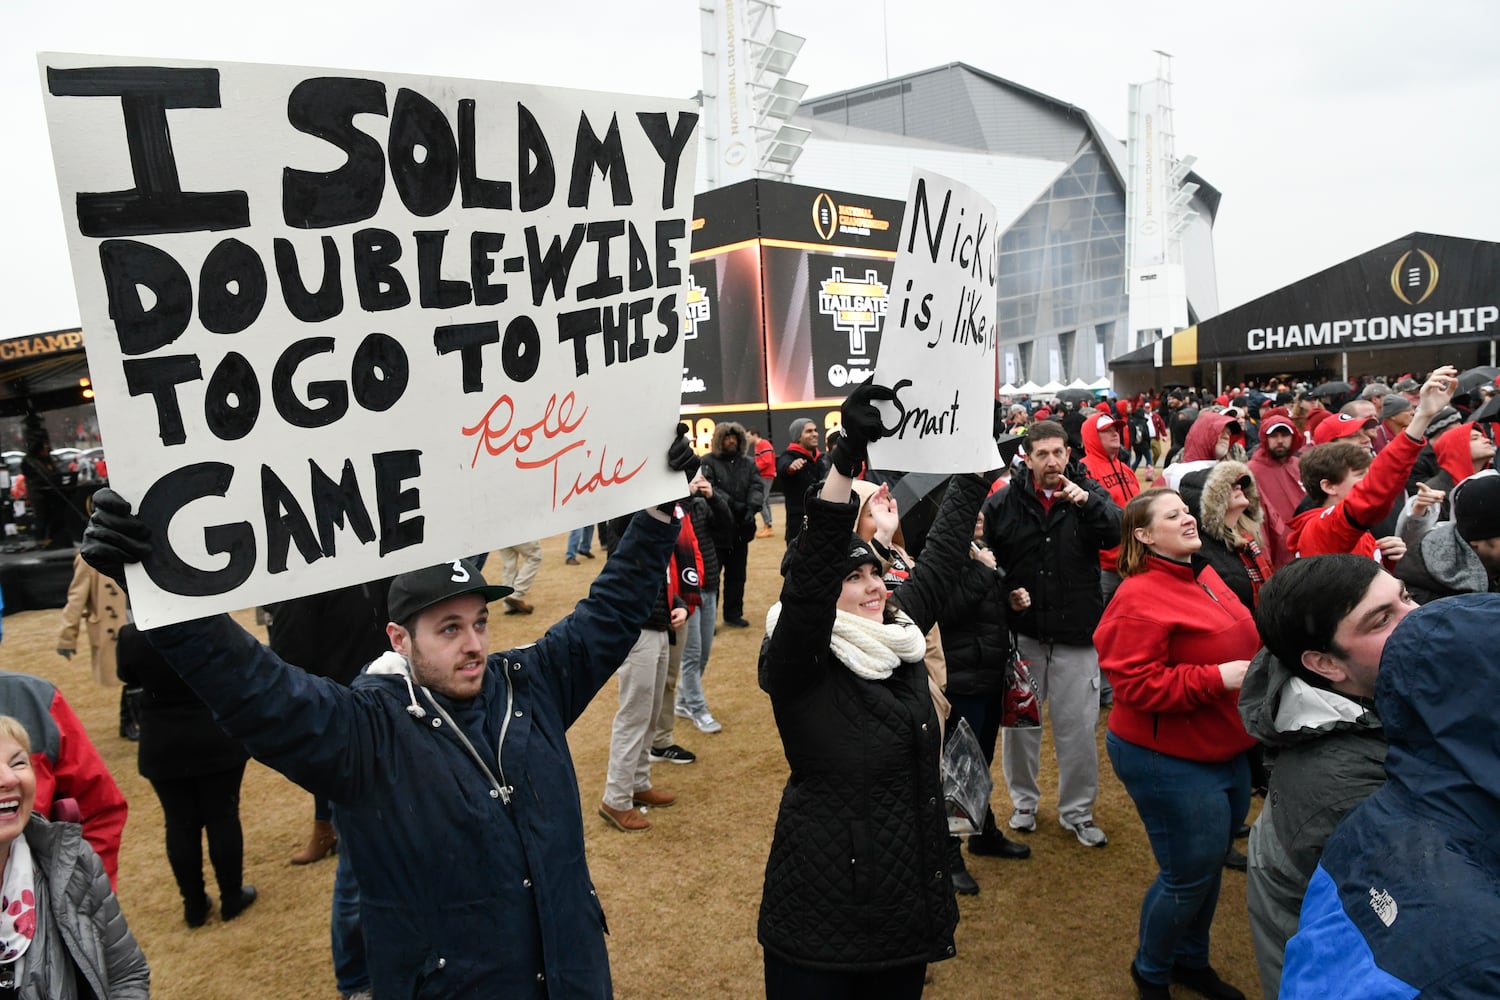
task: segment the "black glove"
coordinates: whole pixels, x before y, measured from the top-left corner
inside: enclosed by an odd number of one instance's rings
[[[130,503],[113,490],[106,487],[93,494],[93,511],[84,535],[80,553],[84,562],[125,588],[125,565],[142,561],[152,553],[150,528],[138,517],[133,514]]]
[[[674,470],[683,472],[687,480],[691,481],[696,475],[700,467],[701,463],[685,435],[675,438],[668,450],[667,457],[668,466]]]
[[[897,397],[892,389],[866,381],[855,388],[841,405],[842,438],[830,449],[830,459],[835,469],[851,478],[868,460],[868,445],[884,436],[885,432],[880,413],[873,403],[878,400],[893,400]]]

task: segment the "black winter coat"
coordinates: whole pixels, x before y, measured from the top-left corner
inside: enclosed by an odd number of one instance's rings
[[[795,965],[832,970],[875,970],[952,957],[958,914],[947,868],[947,826],[939,773],[940,729],[922,658],[902,663],[884,682],[860,679],[832,654],[829,644],[857,507],[807,498],[807,526],[789,548],[779,624],[763,645],[759,668],[760,686],[769,694],[791,774],[783,793],[765,878],[757,937],[767,952]],[[985,486],[976,477],[956,477],[945,498],[917,568],[901,588],[902,608],[924,634],[942,613],[951,581],[965,555]]]
[[[363,667],[391,648],[386,629],[389,617],[386,605],[390,579],[383,579],[366,584],[358,584],[270,605],[271,622],[267,630],[268,644],[281,658],[317,676],[329,677],[347,686],[352,683]]]
[[[218,728],[208,707],[171,668],[145,636],[132,624],[123,625],[119,632],[115,663],[119,678],[129,686],[140,686],[144,693],[138,703],[140,719],[140,739],[138,745],[138,765],[141,775],[149,780],[172,780],[213,774],[243,767],[249,758],[244,748]]]
[[[985,540],[1007,572],[1010,589],[1025,587],[1031,596],[1031,607],[1011,619],[1016,632],[1042,641],[1091,646],[1093,632],[1103,614],[1099,551],[1120,544],[1122,511],[1105,489],[1082,474],[1080,466],[1071,466],[1067,478],[1091,494],[1082,508],[1060,500],[1045,514],[1029,471],[1013,477],[1009,486],[985,502]]]
[[[722,496],[729,506],[735,530],[731,532],[733,544],[745,544],[755,535],[755,518],[762,506],[766,485],[760,474],[753,458],[741,452],[727,453],[714,451],[702,457],[702,470],[705,477],[712,483],[716,496]],[[721,555],[728,550],[721,550]]]
[[[942,644],[947,668],[946,694],[973,697],[992,697],[1005,693],[1005,668],[1011,649],[1008,602],[1011,589],[1002,570],[990,568],[971,556],[954,577],[948,604],[940,619]]]
[[[728,550],[733,543],[734,520],[728,503],[715,488],[712,498],[707,498],[695,494],[684,501],[683,506],[688,513],[698,542],[703,565],[702,593],[713,594],[718,590],[721,571],[720,550]]]

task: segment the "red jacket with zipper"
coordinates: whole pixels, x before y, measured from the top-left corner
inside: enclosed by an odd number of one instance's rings
[[[1093,635],[1100,663],[1114,689],[1115,702],[1109,717],[1109,731],[1132,744],[1180,758],[1206,762],[1223,762],[1250,748],[1256,742],[1246,733],[1238,711],[1238,691],[1226,690],[1218,665],[1225,661],[1254,658],[1261,645],[1252,616],[1207,562],[1196,556],[1190,566],[1149,555],[1146,571],[1124,578]]]

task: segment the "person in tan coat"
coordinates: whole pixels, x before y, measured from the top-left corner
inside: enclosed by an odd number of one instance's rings
[[[119,684],[116,674],[116,647],[119,628],[127,622],[127,596],[120,586],[87,565],[79,555],[75,555],[74,572],[63,613],[63,625],[57,640],[56,653],[69,660],[77,651],[79,630],[86,622],[91,652],[91,668],[95,682],[107,686]],[[133,700],[137,689],[125,687],[121,689],[120,734],[125,739],[139,739]]]

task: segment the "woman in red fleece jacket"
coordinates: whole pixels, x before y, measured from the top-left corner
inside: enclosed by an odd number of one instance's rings
[[[1143,903],[1137,953],[1129,971],[1143,1000],[1170,998],[1169,983],[1177,982],[1210,997],[1243,1000],[1243,993],[1221,980],[1209,964],[1209,935],[1219,893],[1223,862],[1235,828],[1248,811],[1250,784],[1246,752],[1253,744],[1237,712],[1238,689],[1261,642],[1250,613],[1197,551],[1202,544],[1188,507],[1174,490],[1152,489],[1131,500],[1124,511],[1118,568],[1124,578],[1093,636],[1100,663],[1116,693],[1105,742],[1113,768],[1131,796],[1144,823],[1160,870]]]

